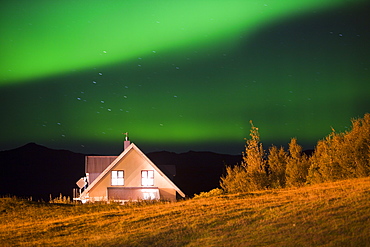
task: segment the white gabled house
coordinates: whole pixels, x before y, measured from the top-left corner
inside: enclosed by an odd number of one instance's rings
[[[185,194],[157,167],[135,144],[130,142],[127,137],[124,143],[124,151],[118,156],[86,156],[85,163],[85,169],[86,177],[80,179],[77,184],[80,188],[79,194],[76,190],[74,193],[74,200],[78,200],[83,202],[110,201],[118,201],[153,200],[161,199],[166,200],[175,201],[178,195],[185,198]]]

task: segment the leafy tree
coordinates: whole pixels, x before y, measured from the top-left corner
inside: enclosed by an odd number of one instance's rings
[[[364,115],[364,118],[352,119],[352,126],[351,130],[344,135],[344,141],[346,145],[347,149],[347,162],[350,162],[350,167],[357,177],[362,177],[370,175],[370,114],[368,113]]]
[[[270,147],[269,152],[268,160],[269,172],[269,183],[272,188],[284,188],[286,185],[286,167],[288,156],[283,147],[278,148],[274,145]]]
[[[366,113],[363,118],[352,119],[352,125],[350,130],[343,133],[338,133],[333,129],[331,134],[318,142],[313,155],[309,158],[302,152],[302,148],[297,142],[297,138],[292,138],[289,144],[288,154],[283,148],[279,148],[272,146],[269,150],[268,163],[265,157],[265,152],[260,142],[260,138],[258,130],[251,121],[250,139],[246,140],[245,152],[243,152],[243,157],[242,164],[231,167],[227,167],[225,176],[221,178],[220,184],[224,191],[232,193],[244,192],[265,189],[269,187],[278,188],[288,186],[301,186],[307,183],[317,183],[342,179],[359,177],[370,176],[370,114]]]
[[[330,144],[328,140],[321,140],[318,143],[313,154],[310,159],[310,169],[309,167],[307,182],[310,183],[320,183],[326,181],[327,181],[328,177],[327,177],[330,172],[330,168],[332,163],[330,152]],[[328,135],[327,139],[330,137]]]
[[[314,153],[310,160],[311,162],[311,166],[309,172],[309,182],[312,183],[359,177],[370,176],[370,114],[366,113],[363,119],[352,119],[352,125],[351,130],[343,133],[338,133],[333,129],[331,134],[324,139],[319,141]]]
[[[296,138],[292,138],[290,143],[289,144],[289,156],[287,160],[286,171],[286,182],[287,186],[301,186],[305,184],[306,182],[309,167],[309,163],[306,155],[302,153],[302,148],[299,144],[298,146],[297,140]]]
[[[231,193],[251,191],[257,190],[264,189],[268,187],[267,169],[267,163],[265,159],[265,151],[263,150],[262,143],[260,143],[260,136],[258,130],[258,128],[253,125],[252,121],[250,121],[252,127],[250,133],[251,139],[246,140],[246,145],[245,152],[243,152],[243,158],[241,166],[228,167],[226,172],[226,176],[221,178],[220,186],[226,191]]]
[[[242,164],[245,168],[247,172],[248,180],[249,180],[247,186],[250,191],[264,189],[268,187],[267,167],[267,163],[265,159],[265,152],[262,145],[260,141],[260,136],[258,130],[258,128],[254,126],[252,121],[250,121],[251,127],[250,134],[251,138],[246,141],[246,148],[243,154],[243,160]]]
[[[343,178],[348,176],[348,171],[342,166],[343,162],[340,160],[343,158],[346,160],[343,155],[339,155],[343,152],[343,135],[336,133],[334,129],[333,129],[332,133],[323,140],[319,141],[316,147],[313,155],[310,159],[311,165],[309,169],[308,183],[317,183],[327,181],[332,181]]]

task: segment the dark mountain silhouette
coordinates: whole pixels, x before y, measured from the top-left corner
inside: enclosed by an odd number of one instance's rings
[[[41,199],[48,200],[50,196],[57,197],[61,193],[67,196],[72,196],[72,189],[76,187],[76,181],[80,178],[84,176],[84,170],[85,154],[75,153],[65,150],[56,150],[47,148],[34,143],[30,143],[15,149],[0,152],[0,195],[4,196],[9,195],[13,195],[21,197],[31,197],[37,200]],[[234,165],[241,161],[241,155],[226,155],[209,152],[196,152],[192,151],[179,154],[170,152],[163,151],[146,154],[154,163],[160,167],[176,166],[176,176],[170,177],[181,190],[190,197],[197,193],[210,190],[219,186],[219,180],[225,169],[225,164]]]
[[[22,197],[31,197],[38,200],[41,199],[48,200],[50,195],[54,198],[60,194],[71,196],[72,189],[79,178],[84,175],[84,159],[85,155],[63,150],[54,150],[32,143],[30,143],[15,149],[0,152],[0,195],[14,195]]]
[[[176,174],[173,178],[174,183],[188,196],[192,196],[196,193],[204,192],[219,187],[220,178],[226,170],[226,165],[234,165],[241,162],[242,156],[240,155],[233,155],[221,154],[210,152],[199,152],[191,151],[179,154],[170,152],[163,151],[161,152],[155,152],[147,154],[148,158],[150,159],[159,166],[168,165],[176,165]]]

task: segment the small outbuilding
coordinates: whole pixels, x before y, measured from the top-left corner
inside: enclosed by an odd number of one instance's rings
[[[75,183],[81,188],[74,191],[74,200],[85,202],[108,201],[126,201],[149,200],[164,200],[175,201],[179,197],[185,197],[185,194],[138,148],[134,143],[130,143],[127,136],[124,142],[124,151],[118,156],[86,156],[85,161],[85,170],[86,176]]]

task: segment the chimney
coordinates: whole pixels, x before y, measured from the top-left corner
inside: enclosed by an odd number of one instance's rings
[[[130,142],[128,136],[128,132],[124,133],[123,134],[127,135],[125,136],[124,145],[124,150],[126,150],[126,149],[130,144]]]

